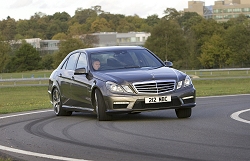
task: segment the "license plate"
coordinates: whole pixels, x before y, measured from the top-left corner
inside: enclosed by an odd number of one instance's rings
[[[145,102],[146,104],[153,103],[169,102],[171,102],[171,96],[158,96],[156,97],[149,97],[145,98]]]

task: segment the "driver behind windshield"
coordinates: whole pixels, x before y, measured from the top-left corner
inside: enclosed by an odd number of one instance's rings
[[[98,59],[94,59],[92,62],[92,67],[93,65],[94,70],[98,70],[100,67],[100,61]]]

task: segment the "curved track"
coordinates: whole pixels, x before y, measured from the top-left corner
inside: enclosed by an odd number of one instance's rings
[[[153,161],[176,160],[180,161],[221,160],[249,160],[250,156],[250,102],[249,95],[240,95],[236,96],[232,96],[197,98],[197,104],[190,119],[177,119],[174,110],[157,111],[131,115],[116,115],[113,121],[107,122],[97,122],[96,115],[89,113],[75,113],[69,117],[56,117],[51,110],[17,114],[13,115],[0,115],[0,152],[10,156],[19,160],[66,160],[77,161],[82,160],[105,161],[118,160],[127,161],[136,160]]]

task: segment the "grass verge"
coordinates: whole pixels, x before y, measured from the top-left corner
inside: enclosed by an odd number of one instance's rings
[[[250,83],[250,79],[248,78],[243,78],[241,79],[237,78],[235,79],[228,79],[202,80],[193,80],[193,83],[196,89],[197,95],[197,97],[208,96],[226,95],[243,94],[250,94],[250,87],[249,89]]]
[[[0,88],[0,114],[12,113],[17,112],[27,111],[34,110],[52,108],[51,104],[50,104],[48,95],[47,90],[47,86],[21,86],[17,87],[8,87]]]

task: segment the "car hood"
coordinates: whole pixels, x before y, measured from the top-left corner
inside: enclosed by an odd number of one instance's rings
[[[110,81],[115,82],[119,84],[122,84],[127,82],[129,83],[146,81],[157,80],[172,80],[179,81],[179,78],[184,74],[172,68],[164,67],[163,67],[155,69],[151,68],[125,69],[113,71],[112,70],[106,71],[95,72],[94,77],[95,77],[104,81]]]

